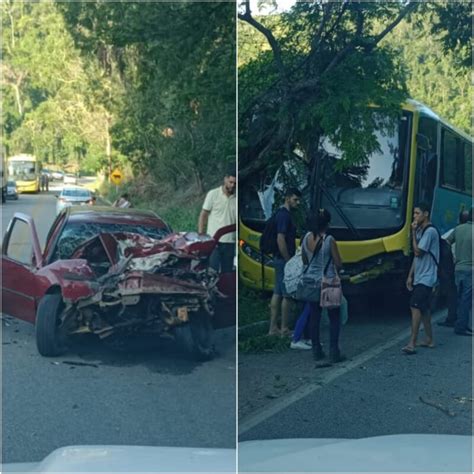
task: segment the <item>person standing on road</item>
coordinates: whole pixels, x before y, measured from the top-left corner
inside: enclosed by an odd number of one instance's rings
[[[290,299],[286,293],[284,282],[284,269],[285,265],[294,255],[296,251],[296,227],[291,212],[299,207],[301,196],[300,190],[292,188],[285,191],[285,199],[284,204],[276,213],[274,217],[275,221],[276,235],[276,250],[273,260],[273,265],[275,272],[274,288],[270,306],[271,313],[270,322],[270,326],[268,335],[278,335],[287,336],[291,333],[288,327],[290,308],[291,303]],[[278,319],[281,314],[281,326],[279,330],[278,326]]]
[[[114,207],[121,208],[129,208],[131,207],[131,203],[129,200],[129,196],[127,193],[123,193],[120,198],[115,201],[112,206]]]
[[[455,271],[442,279],[440,275],[440,287],[445,290],[445,294],[447,298],[448,313],[446,318],[444,321],[438,322],[438,326],[454,328],[457,317],[457,289],[455,281]],[[459,224],[465,224],[469,219],[469,211],[463,210],[459,216]],[[453,235],[455,228],[452,228],[441,237],[451,243],[449,239]]]
[[[467,216],[468,220],[456,227],[454,231],[447,239],[450,244],[455,244],[455,278],[457,290],[457,318],[455,322],[454,329],[455,334],[460,335],[472,336],[472,329],[469,325],[469,315],[472,308],[472,270],[473,266],[472,253],[472,217],[473,209],[471,208]]]
[[[335,277],[338,270],[342,267],[342,263],[336,241],[333,236],[327,234],[331,219],[331,214],[325,209],[320,209],[309,221],[309,231],[304,238],[302,244],[302,255],[304,264],[309,265],[307,273],[314,276],[315,282],[319,282],[319,286],[321,285],[323,273],[329,278]],[[340,352],[339,344],[340,326],[341,328],[340,307],[328,309],[328,313],[330,328],[330,350],[329,359],[331,363],[337,363],[347,359]],[[310,323],[312,342],[313,358],[318,361],[325,357],[320,340],[320,327],[321,323],[322,309],[319,302],[310,302]]]
[[[236,198],[235,194],[236,186],[236,172],[235,165],[230,165],[224,177],[223,185],[209,191],[206,196],[199,218],[198,225],[198,233],[202,234],[206,233],[212,236],[221,228],[229,225],[236,224]],[[218,272],[227,273],[233,270],[236,247],[236,231],[222,236],[210,257],[209,266]]]
[[[411,225],[414,259],[406,283],[407,288],[411,293],[410,306],[412,319],[410,340],[406,346],[402,348],[402,352],[409,355],[416,353],[416,344],[421,322],[423,322],[426,338],[420,345],[424,347],[434,347],[431,319],[431,303],[433,290],[438,280],[437,264],[440,258],[440,245],[438,233],[430,221],[430,208],[426,203],[421,203],[414,208],[414,219]]]

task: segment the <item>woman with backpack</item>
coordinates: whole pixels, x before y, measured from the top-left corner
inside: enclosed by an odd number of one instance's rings
[[[325,209],[320,209],[317,213],[311,216],[308,221],[308,232],[302,240],[302,254],[303,262],[307,267],[305,274],[311,279],[312,285],[317,289],[313,292],[314,296],[310,302],[310,323],[313,355],[315,360],[322,360],[325,356],[320,341],[320,326],[322,313],[321,302],[317,301],[323,278],[333,278],[337,276],[337,272],[342,266],[341,260],[338,250],[336,240],[332,236],[327,234],[331,218],[330,213]],[[341,324],[339,307],[328,308],[330,332],[330,342],[329,359],[332,364],[346,360],[339,350],[339,337]]]

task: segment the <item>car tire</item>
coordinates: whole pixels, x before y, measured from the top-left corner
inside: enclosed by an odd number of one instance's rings
[[[41,300],[38,306],[36,317],[36,342],[38,351],[42,356],[51,357],[59,356],[65,353],[67,349],[65,341],[60,339],[58,332],[58,318],[64,307],[64,305],[61,294],[56,293],[54,294],[46,294]]]
[[[213,329],[210,317],[207,312],[201,311],[191,315],[188,323],[175,327],[175,334],[177,341],[183,348],[189,356],[198,361],[207,361],[212,359],[215,354],[213,339]]]

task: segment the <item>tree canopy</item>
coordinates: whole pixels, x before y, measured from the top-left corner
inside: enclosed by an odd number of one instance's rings
[[[452,9],[464,13],[455,32],[446,31],[449,16],[444,16],[448,3],[434,5],[417,2],[362,2],[348,0],[341,2],[298,2],[290,11],[254,17],[248,0],[241,2],[239,15],[239,162],[241,183],[250,180],[264,169],[277,167],[286,159],[298,159],[310,164],[317,158],[319,141],[324,135],[343,151],[342,166],[362,164],[367,156],[378,148],[375,132],[377,128],[389,127],[390,121],[381,124],[379,110],[392,119],[398,116],[401,104],[409,97],[423,101],[457,125],[465,129],[469,127],[469,88],[466,75],[455,59],[452,51],[447,55],[448,44],[457,51],[465,45],[466,25],[470,17],[465,4]],[[457,78],[446,80],[446,75]]]
[[[83,168],[110,168],[119,164],[128,165],[139,174],[148,176],[155,183],[172,183],[176,186],[196,184],[199,191],[221,180],[225,164],[235,160],[235,6],[228,2],[184,2],[172,3],[150,2],[17,2],[10,0],[2,3],[2,16],[4,54],[2,91],[4,95],[4,133],[8,153],[31,152],[50,162],[74,163]]]

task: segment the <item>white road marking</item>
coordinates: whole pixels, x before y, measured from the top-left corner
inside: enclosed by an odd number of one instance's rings
[[[324,387],[346,373],[362,365],[377,356],[384,351],[396,345],[406,342],[410,335],[410,328],[403,331],[398,335],[383,343],[379,344],[355,357],[351,360],[338,367],[321,377],[317,382],[308,384],[301,387],[284,397],[279,398],[265,407],[239,421],[239,435],[242,435],[296,402]],[[433,314],[432,321],[435,323],[446,317],[446,310],[443,309]],[[401,353],[399,357],[404,357]]]

